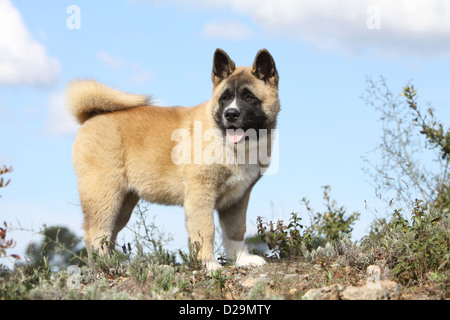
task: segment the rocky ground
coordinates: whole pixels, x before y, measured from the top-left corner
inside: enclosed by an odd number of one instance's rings
[[[312,265],[301,263],[275,262],[256,268],[236,268],[229,266],[212,275],[205,270],[177,272],[173,275],[172,286],[163,290],[157,288],[161,285],[157,275],[150,271],[144,283],[140,283],[130,276],[111,277],[108,281],[109,289],[127,296],[132,299],[187,299],[200,300],[211,299],[232,300],[253,299],[314,300],[421,300],[450,299],[450,293],[447,286],[431,282],[420,285],[403,285],[392,280],[392,276],[387,268],[382,265],[371,265],[365,270],[359,270],[348,267],[338,268],[331,266]],[[158,266],[162,269],[169,270],[170,266]]]

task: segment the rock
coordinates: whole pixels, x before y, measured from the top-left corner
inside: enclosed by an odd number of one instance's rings
[[[313,289],[308,290],[302,298],[304,300],[339,300],[340,298],[340,292],[342,291],[343,287],[344,286],[336,284],[334,285],[319,288]]]
[[[124,278],[126,279],[121,279],[121,281],[117,283],[114,287],[117,292],[124,292],[128,294],[129,296],[133,297],[139,294],[140,293],[139,286],[133,279],[129,278]]]
[[[301,278],[300,275],[296,274],[284,274],[282,278],[282,281],[287,282],[297,281]]]
[[[401,286],[397,283],[393,281],[385,280],[380,280],[382,281],[372,282],[368,281],[366,285],[359,287],[349,286],[344,289],[341,294],[341,298],[347,300],[385,300],[396,299],[400,296],[401,292]]]
[[[367,275],[370,277],[375,277],[380,278],[381,274],[381,268],[379,266],[375,265],[369,265],[366,270]]]
[[[298,291],[297,288],[293,288],[289,290],[288,293],[288,294],[292,296],[293,295],[297,294]]]
[[[231,292],[227,292],[225,295],[225,299],[228,300],[235,300],[235,299],[232,293]]]
[[[244,287],[248,288],[252,288],[258,283],[262,283],[266,284],[269,283],[269,279],[268,279],[265,277],[259,277],[247,276],[241,281],[241,285]]]
[[[381,268],[378,266],[375,265],[371,265],[367,267],[366,272],[367,276],[368,276],[366,280],[366,286],[369,287],[377,285],[381,280]]]
[[[146,281],[148,281],[152,282],[155,278],[155,276],[153,272],[152,271],[148,271]]]
[[[374,265],[370,265],[366,270],[367,278],[365,284],[357,287],[353,286],[346,287],[341,294],[341,299],[352,300],[383,300],[396,299],[400,296],[401,286],[394,281],[386,280],[381,280],[386,277],[389,271],[386,267],[383,272],[380,266]]]

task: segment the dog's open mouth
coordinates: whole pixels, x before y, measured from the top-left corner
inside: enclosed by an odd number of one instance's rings
[[[235,126],[230,126],[230,127],[226,129],[226,134],[227,138],[230,142],[235,144],[241,141],[245,135],[245,131],[243,129],[234,127]]]

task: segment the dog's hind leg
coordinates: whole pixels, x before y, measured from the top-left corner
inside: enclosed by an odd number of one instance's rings
[[[118,232],[125,226],[129,219],[132,211],[139,198],[134,194],[115,189],[109,189],[104,186],[95,192],[91,192],[83,188],[80,193],[82,207],[84,214],[84,224],[83,226],[85,231],[84,238],[89,255],[92,253],[92,249],[99,250],[99,254],[106,254],[111,252],[114,248]]]
[[[227,259],[234,261],[236,266],[252,265],[257,266],[263,265],[265,261],[262,257],[255,255],[249,254],[245,245],[244,238],[246,230],[246,213],[251,190],[249,189],[242,199],[227,209],[218,210],[221,227],[222,227],[223,239]]]
[[[124,196],[120,210],[115,225],[114,234],[118,235],[118,232],[124,228],[128,222],[135,207],[139,199],[139,198],[135,193],[131,192],[129,192]]]

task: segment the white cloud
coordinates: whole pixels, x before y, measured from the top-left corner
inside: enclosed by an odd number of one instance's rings
[[[97,55],[103,63],[104,63],[110,68],[114,70],[120,70],[131,71],[131,81],[137,84],[141,84],[146,82],[152,78],[152,74],[141,67],[138,63],[132,62],[127,61],[123,59],[114,57],[104,51],[99,51]]]
[[[220,38],[230,40],[244,40],[248,38],[252,35],[252,30],[247,26],[239,22],[234,21],[230,21],[226,20],[228,21],[223,21],[219,22],[211,21],[206,24],[205,25],[202,31],[203,35],[209,38]]]
[[[418,0],[414,1],[402,0],[377,0],[363,1],[359,0],[335,1],[326,0],[322,1],[282,1],[276,4],[272,1],[267,0],[253,13],[253,18],[264,28],[271,31],[285,33],[296,36],[310,43],[318,48],[337,49],[353,53],[369,48],[381,53],[390,54],[394,53],[420,55],[438,55],[446,53],[450,47],[450,2],[441,0]],[[369,29],[374,26],[375,19],[379,25]]]
[[[61,136],[73,135],[77,133],[79,126],[75,119],[68,111],[66,107],[65,92],[51,93],[49,97],[48,108],[47,106],[48,111],[47,122],[46,121],[45,133],[52,135]]]
[[[248,16],[267,33],[277,35],[287,35],[310,44],[315,48],[337,50],[353,53],[357,53],[369,49],[378,54],[403,54],[432,57],[450,54],[450,0],[348,0],[344,1],[326,0],[210,0],[172,0],[172,3],[191,8],[218,10],[229,9],[239,14]],[[368,25],[373,24],[374,14],[380,28],[369,29]]]
[[[60,65],[57,59],[48,56],[45,47],[40,43],[34,39],[26,27],[18,10],[12,4],[9,0],[0,0],[0,28],[1,32],[0,41],[0,84],[15,85],[44,85],[51,84],[56,82],[60,73]]]

